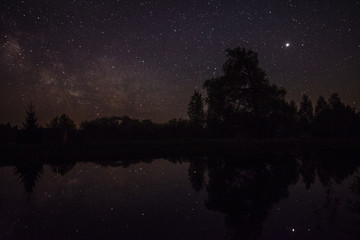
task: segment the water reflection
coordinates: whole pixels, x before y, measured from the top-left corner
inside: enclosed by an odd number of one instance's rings
[[[261,236],[263,223],[267,218],[270,210],[274,205],[289,196],[289,186],[298,183],[299,176],[301,176],[306,189],[310,190],[315,181],[317,175],[325,191],[325,200],[322,206],[329,211],[329,223],[338,216],[340,198],[335,196],[334,184],[341,185],[346,178],[355,173],[359,165],[358,159],[354,156],[346,154],[333,152],[329,154],[315,155],[306,154],[294,156],[290,155],[263,155],[259,154],[235,158],[229,157],[210,157],[205,161],[209,179],[206,189],[208,193],[208,199],[204,202],[208,209],[221,212],[225,214],[225,221],[229,228],[232,229],[234,239],[257,239]],[[351,186],[352,191],[357,193],[360,181],[356,176]],[[351,207],[355,214],[359,215],[359,201],[351,203]],[[198,183],[192,182],[195,189],[197,189]],[[342,201],[352,201],[347,199]],[[193,175],[192,171],[188,172]]]
[[[31,194],[32,194],[37,182],[41,177],[43,173],[43,164],[39,163],[33,163],[35,164],[28,163],[27,164],[23,164],[15,166],[15,169],[14,174],[18,176],[18,180],[23,184],[25,193],[29,199],[30,197],[31,199]]]
[[[207,167],[207,163],[206,158],[189,158],[190,163],[189,166],[188,171],[189,179],[195,191],[199,192],[201,189],[202,191],[205,184],[205,171]]]
[[[194,189],[199,189],[203,182],[204,177],[198,175],[203,175],[206,169],[209,179],[206,188],[208,195],[205,205],[209,210],[218,211],[225,214],[225,222],[232,231],[232,235],[241,237],[243,239],[255,239],[261,235],[262,223],[267,218],[269,210],[273,205],[289,195],[288,190],[288,185],[297,183],[298,175],[298,165],[294,158],[289,156],[259,155],[252,156],[232,157],[209,157],[205,159],[190,160],[189,175],[191,181]]]
[[[291,197],[292,189],[303,184],[304,192],[314,191],[316,195],[320,190],[324,192],[324,197],[312,205],[320,203],[327,212],[328,223],[337,224],[337,218],[344,216],[350,218],[343,208],[344,204],[346,209],[356,217],[360,217],[360,187],[359,160],[358,155],[352,153],[336,152],[317,154],[262,153],[258,152],[249,154],[223,154],[182,158],[170,158],[168,164],[181,164],[187,168],[187,176],[194,191],[204,197],[202,201],[203,207],[212,212],[220,213],[228,230],[220,234],[221,238],[246,239],[257,239],[266,238],[268,232],[264,231],[264,225],[268,225],[268,219],[274,218],[274,207],[284,204],[285,200]],[[31,201],[31,194],[35,191],[37,182],[41,180],[44,170],[44,165],[48,165],[51,172],[64,177],[72,171],[78,162],[57,156],[46,161],[20,161],[16,164],[14,173],[22,184],[28,200]],[[106,161],[99,159],[95,164],[107,169],[129,169],[132,174],[134,166],[149,166],[146,170],[140,167],[141,174],[152,174],[149,179],[158,178],[163,173],[162,169],[158,175],[154,173],[153,159],[123,159],[116,161]],[[162,180],[164,186],[153,186],[149,189],[140,189],[144,192],[153,191],[153,199],[142,199],[143,202],[149,202],[158,201],[162,194],[154,194],[159,190],[164,191],[167,197],[161,200],[171,201],[172,197],[177,198],[180,193],[173,190],[177,179],[181,178],[175,167],[172,173]],[[297,235],[302,238],[326,237],[330,239],[344,235],[349,239],[356,239],[358,231],[347,232],[343,229],[333,235],[326,235],[324,223],[317,223],[316,229],[318,235]],[[115,193],[107,190],[107,186],[94,176],[93,183],[96,190],[101,192],[100,196],[105,199],[111,198]],[[273,230],[270,236],[277,236],[281,231],[296,232],[291,226],[278,230]],[[127,172],[123,177],[120,173],[112,178],[119,179],[126,183],[130,179]],[[136,177],[131,184],[138,187],[143,183]],[[178,210],[183,203],[176,200],[176,215],[181,214]],[[167,178],[172,175],[176,176],[171,184],[167,185]],[[207,221],[203,212],[198,217],[198,221]],[[95,200],[82,198],[83,204],[91,204],[86,202]],[[340,185],[341,191],[347,193],[341,196],[337,193]],[[84,181],[78,175],[73,181]],[[298,210],[308,211],[309,205],[303,205],[307,207]],[[216,226],[207,233],[211,237],[211,231],[216,231]],[[164,221],[158,217],[152,221]],[[313,214],[321,211],[317,208]],[[170,211],[164,207],[163,212]],[[183,238],[178,235],[172,238]],[[97,185],[105,187],[98,189]],[[350,179],[350,183],[343,183]],[[311,227],[304,227],[309,231]],[[145,224],[154,224],[149,221]],[[191,193],[186,192],[190,198]],[[131,200],[126,204],[132,204]],[[353,227],[348,225],[346,229]],[[88,177],[92,177],[89,172]],[[171,226],[176,228],[181,226]]]
[[[357,175],[355,176],[354,177],[352,182],[350,186],[351,191],[359,196],[360,196],[360,171],[357,171]],[[355,201],[350,199],[348,203],[349,206],[348,206],[351,211],[352,211],[360,217],[360,200]],[[359,219],[359,223],[360,225],[360,221]]]

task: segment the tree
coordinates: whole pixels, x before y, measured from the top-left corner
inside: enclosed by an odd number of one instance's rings
[[[284,100],[286,92],[283,88],[280,88],[275,85],[271,85],[265,73],[259,66],[257,54],[251,50],[247,50],[243,48],[227,49],[227,58],[222,68],[225,75],[205,81],[204,86],[207,93],[206,101],[208,105],[208,112],[207,117],[208,125],[222,126],[229,129],[232,133],[234,128],[238,128],[241,124],[243,129],[255,128],[258,130],[266,125],[266,120],[274,113]]]
[[[269,100],[271,101],[278,97],[284,97],[285,93],[286,93],[284,89],[279,88],[275,85],[270,85],[267,77],[265,71],[259,67],[258,54],[251,50],[247,50],[243,48],[227,49],[227,59],[223,67],[224,72],[227,85],[227,91],[229,94],[228,99],[230,104],[232,104],[235,110],[242,110],[250,112],[256,116],[267,115],[269,105],[267,104]]]
[[[24,185],[24,189],[28,199],[30,199],[37,182],[41,177],[43,173],[43,163],[38,162],[24,161],[24,163],[15,166],[15,170],[14,174],[19,176],[18,177],[18,181],[22,183]]]
[[[331,130],[331,135],[339,137],[340,136],[354,136],[359,134],[359,115],[354,111],[356,110],[347,105],[342,103],[340,98],[337,93],[333,93],[329,98],[329,103],[330,107],[328,119],[327,118],[328,124],[327,123],[329,131]]]
[[[315,135],[323,137],[344,137],[355,136],[359,135],[360,127],[360,121],[359,114],[356,114],[355,110],[349,106],[341,102],[340,96],[336,93],[332,93],[329,99],[327,104],[326,100],[322,97],[319,98],[315,111],[316,112],[315,117],[313,121],[313,131]]]
[[[273,111],[267,122],[272,125],[271,126],[270,131],[272,128],[273,132],[268,132],[273,135],[285,137],[283,136],[290,136],[294,135],[296,131],[297,117],[297,107],[294,101],[286,102],[287,101],[283,101],[276,107],[276,111]]]
[[[315,109],[315,115],[312,123],[313,129],[313,134],[316,136],[327,137],[332,135],[333,128],[332,130],[329,124],[333,121],[332,118],[329,104],[327,102],[323,96],[319,96]]]
[[[65,130],[74,129],[76,128],[76,125],[72,119],[70,119],[70,117],[65,114],[60,115],[62,116],[57,116],[53,118],[49,124],[47,126],[51,128],[60,129],[67,129]]]
[[[99,118],[92,120],[89,121],[87,120],[80,123],[80,129],[87,130],[91,129],[112,130],[118,129],[120,127],[120,123],[122,123],[122,125],[126,125],[130,120],[130,118],[126,116],[122,117],[114,116],[110,117],[107,117]]]
[[[318,116],[322,113],[328,110],[329,110],[329,105],[323,96],[320,96],[318,99],[315,109],[315,116]]]
[[[338,111],[339,110],[342,108],[345,108],[345,106],[341,101],[340,97],[339,97],[338,93],[333,93],[329,98],[329,104],[331,109],[334,110]]]
[[[311,99],[306,95],[304,94],[303,93],[302,97],[299,110],[299,114],[300,122],[304,122],[304,123],[308,124],[312,121],[313,115],[313,107]]]
[[[26,115],[25,123],[23,123],[24,129],[28,131],[30,131],[34,130],[39,127],[38,122],[37,124],[37,119],[35,110],[35,106],[31,102],[26,111],[27,117]]]
[[[23,125],[24,129],[22,130],[18,136],[18,141],[24,143],[40,143],[41,141],[41,136],[39,130],[39,125],[37,121],[36,110],[35,112],[35,107],[31,102],[26,111],[26,115],[25,122]]]
[[[203,99],[202,94],[197,91],[194,91],[194,93],[192,96],[188,105],[188,111],[187,111],[190,121],[190,123],[197,127],[203,127],[203,125],[205,121],[205,116],[203,103]]]

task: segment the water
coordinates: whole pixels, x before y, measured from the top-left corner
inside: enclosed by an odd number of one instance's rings
[[[105,162],[100,159],[98,161],[34,162],[25,161],[14,164],[3,164],[0,168],[0,239],[360,239],[360,177],[358,157],[344,154],[274,154],[257,153],[255,154],[206,156],[200,157],[187,157],[172,159],[123,160]]]

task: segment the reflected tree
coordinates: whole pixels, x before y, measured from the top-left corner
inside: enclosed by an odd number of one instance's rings
[[[190,165],[189,163],[188,173],[189,179],[191,183],[193,188],[198,192],[203,189],[205,182],[205,176],[206,164],[206,160],[205,160],[201,158],[198,158],[194,159],[190,159]]]
[[[325,190],[324,208],[329,212],[329,221],[332,222],[336,217],[340,203],[335,193],[335,185],[341,185],[345,179],[354,174],[359,165],[358,153],[355,154],[350,152],[338,151],[331,151],[326,153],[318,154],[318,158],[313,160],[316,165],[316,171],[319,178],[320,182]],[[349,202],[349,205],[355,206]]]
[[[350,187],[351,191],[358,195],[360,195],[360,176],[358,175],[359,176],[355,176],[353,182],[352,182]]]
[[[359,196],[360,196],[360,175],[356,175],[358,176],[355,176],[350,186],[350,190],[355,194]],[[350,210],[359,216],[360,214],[360,201],[354,200],[349,199],[348,203],[349,207]]]
[[[255,239],[261,235],[262,225],[273,205],[283,199],[289,197],[288,188],[290,184],[296,183],[298,176],[298,167],[295,160],[287,157],[279,159],[273,156],[251,156],[246,159],[226,158],[208,158],[208,169],[209,181],[206,188],[208,194],[208,198],[205,203],[206,207],[211,210],[221,212],[226,215],[225,220],[226,223],[234,233],[234,239],[238,239],[239,235],[243,239]]]
[[[40,178],[43,173],[43,164],[41,163],[33,163],[31,164],[27,164],[17,165],[15,168],[14,175],[18,175],[18,179],[24,186],[25,193],[30,199],[37,182]]]
[[[76,162],[55,162],[50,165],[52,172],[57,173],[63,176],[73,168],[76,164]]]
[[[301,157],[301,166],[299,170],[299,172],[301,175],[306,189],[309,190],[310,190],[311,186],[315,181],[316,173],[316,161],[314,161],[309,154],[306,154]]]

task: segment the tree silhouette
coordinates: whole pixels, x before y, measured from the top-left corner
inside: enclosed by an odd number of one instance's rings
[[[195,127],[202,128],[204,123],[205,123],[205,116],[203,103],[203,99],[202,94],[197,91],[194,91],[194,93],[192,96],[188,105],[188,111],[187,111],[190,121],[190,123],[194,125]]]
[[[25,123],[23,123],[23,127],[24,127],[23,131],[18,135],[18,140],[19,142],[28,143],[37,143],[41,142],[41,138],[39,130],[39,125],[37,122],[37,118],[36,114],[35,107],[31,102],[28,106],[26,113]]]
[[[47,127],[54,129],[56,129],[57,134],[58,133],[62,143],[67,143],[68,141],[68,132],[75,129],[76,127],[76,125],[72,119],[70,119],[70,117],[65,114],[60,115],[62,116],[57,116],[52,119],[48,125],[47,123]]]
[[[299,114],[300,120],[302,119],[310,123],[313,117],[313,107],[312,102],[308,96],[304,94],[303,95],[301,101],[299,110]]]
[[[318,99],[315,109],[315,114],[313,122],[313,133],[315,136],[319,136],[326,137],[332,135],[331,132],[329,124],[331,120],[332,116],[331,117],[330,107],[326,100],[322,95]]]
[[[19,176],[18,177],[19,181],[23,183],[25,192],[28,198],[31,198],[31,194],[32,194],[37,182],[41,177],[43,173],[43,164],[41,163],[24,163],[26,164],[21,164],[16,166],[14,174]]]
[[[349,106],[342,103],[340,98],[337,93],[333,93],[330,97],[328,101],[329,101],[330,109],[328,115],[328,122],[326,126],[328,127],[327,131],[331,133],[331,136],[353,136],[360,133],[359,132],[360,121],[359,114],[356,114],[354,109]]]
[[[318,99],[315,109],[315,116],[319,116],[322,113],[328,110],[329,110],[330,107],[326,100],[323,96],[320,96]]]
[[[257,54],[251,50],[247,50],[242,48],[227,49],[227,58],[222,68],[225,75],[205,81],[204,87],[207,92],[207,96],[206,101],[208,105],[208,110],[207,119],[209,127],[213,126],[217,128],[222,125],[226,128],[229,128],[232,133],[237,128],[248,129],[260,129],[264,127],[268,118],[274,112],[278,110],[280,105],[285,101],[285,90],[274,85],[270,85],[269,81],[264,71],[260,68]]]
[[[344,105],[341,101],[340,97],[339,97],[338,93],[335,93],[331,94],[331,95],[329,99],[329,104],[331,109],[335,110],[339,110],[344,107]]]
[[[274,204],[289,196],[288,187],[297,182],[298,176],[296,161],[291,157],[278,157],[271,155],[246,156],[239,163],[238,159],[230,157],[218,158],[209,157],[207,167],[209,180],[205,188],[208,194],[208,198],[204,203],[209,210],[221,212],[225,214],[225,224],[228,226],[233,239],[257,239],[261,236],[263,223],[267,218],[270,210]]]
[[[298,114],[299,115],[300,125],[301,129],[304,134],[310,134],[310,123],[312,122],[313,116],[313,107],[311,99],[306,95],[304,94],[303,93],[302,97]]]
[[[26,111],[27,117],[26,115],[25,123],[23,123],[24,129],[28,131],[31,131],[39,127],[38,122],[37,124],[37,119],[35,110],[35,106],[31,102],[28,106],[27,110]]]
[[[360,132],[360,121],[359,114],[356,114],[355,110],[349,106],[342,103],[338,93],[334,93],[329,97],[328,104],[323,97],[319,98],[315,111],[316,112],[315,117],[313,123],[313,131],[314,135],[324,137],[339,137],[358,136]]]
[[[51,171],[58,173],[63,176],[73,168],[76,164],[76,162],[66,161],[62,161],[64,162],[55,162],[50,165]]]
[[[286,110],[285,109],[286,118],[285,127],[286,125],[285,131],[287,131],[287,135],[290,136],[295,134],[295,131],[298,119],[297,116],[297,108],[296,103],[292,100],[291,100]]]
[[[190,162],[188,170],[188,175],[192,186],[196,192],[198,192],[203,189],[203,188],[205,184],[205,177],[206,163],[206,159],[196,158],[192,159],[190,159]]]
[[[76,128],[76,125],[72,119],[70,119],[70,117],[65,114],[60,115],[62,116],[57,116],[53,118],[49,124],[47,126],[51,128],[60,129],[67,129],[65,130],[74,129]]]
[[[87,120],[80,123],[80,129],[88,130],[89,129],[109,129],[113,130],[119,128],[120,124],[120,123],[124,123],[128,121],[128,117],[126,116],[123,117],[123,118],[115,116],[111,117],[107,117],[99,118],[89,121]]]

